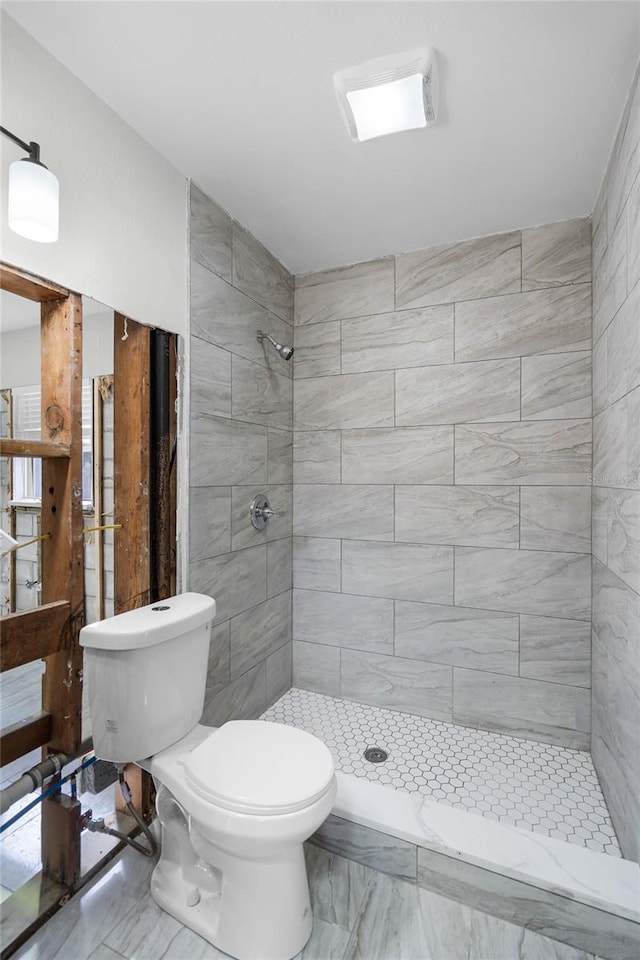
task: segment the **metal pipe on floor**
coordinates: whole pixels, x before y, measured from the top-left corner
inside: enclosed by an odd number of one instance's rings
[[[81,756],[91,751],[93,747],[93,740],[89,738],[82,743],[78,752],[71,755],[60,753],[53,754],[37,764],[27,771],[19,778],[8,786],[0,791],[0,814],[4,813],[25,796],[42,786],[45,780],[60,773],[64,766]]]

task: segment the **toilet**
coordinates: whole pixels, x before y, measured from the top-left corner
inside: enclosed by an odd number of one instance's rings
[[[328,816],[336,797],[336,779],[331,754],[319,739],[298,729],[258,720],[232,720],[215,729],[199,724],[204,702],[211,626],[216,610],[215,601],[205,595],[187,593],[86,626],[81,631],[96,756],[120,764],[134,762],[151,773],[157,788],[156,807],[162,830],[162,850],[151,880],[151,894],[159,906],[221,950],[239,960],[289,960],[302,950],[313,929],[303,844]]]

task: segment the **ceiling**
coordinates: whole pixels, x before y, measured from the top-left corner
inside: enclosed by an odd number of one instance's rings
[[[190,176],[272,251],[294,274],[535,224],[590,215],[640,51],[638,2],[241,2],[49,2],[4,3],[12,16],[185,175]],[[363,143],[351,142],[334,96],[333,72],[373,58],[426,45],[436,48],[441,74],[441,114],[435,126]]]

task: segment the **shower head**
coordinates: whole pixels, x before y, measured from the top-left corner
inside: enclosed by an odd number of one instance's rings
[[[262,331],[258,331],[257,335],[257,339],[261,344],[265,339],[271,344],[283,360],[288,361],[292,358],[295,349],[291,346],[283,345],[277,342],[274,338],[267,334],[262,333]]]

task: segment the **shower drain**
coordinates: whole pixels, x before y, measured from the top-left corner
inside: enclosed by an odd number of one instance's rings
[[[374,763],[382,763],[388,759],[388,752],[382,748],[374,747],[369,747],[364,752],[364,758],[368,761]]]

